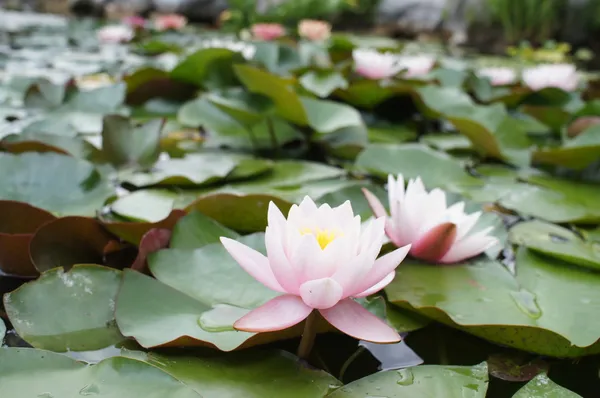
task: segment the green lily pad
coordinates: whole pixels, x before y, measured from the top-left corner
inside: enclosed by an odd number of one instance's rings
[[[552,222],[560,223],[569,222],[592,224],[600,223],[600,208],[597,204],[597,198],[600,193],[600,187],[594,184],[567,180],[549,176],[539,175],[526,175],[522,177],[534,185],[520,184],[513,184],[499,202],[503,207]]]
[[[238,397],[251,398],[277,397],[286,398],[323,398],[333,389],[339,387],[341,383],[326,372],[304,366],[288,353],[279,351],[261,351],[259,352],[243,352],[202,358],[194,357],[167,357],[153,353],[129,352],[124,355],[143,361],[162,370],[202,394],[202,398],[234,398]]]
[[[267,98],[261,95],[249,93],[241,88],[237,87],[236,88],[213,93],[208,93],[205,98],[221,110],[226,113],[245,126],[251,126],[256,124],[265,118],[265,115],[272,106],[272,102]]]
[[[600,245],[592,241],[586,241],[581,238],[575,233],[565,228],[552,224],[540,221],[531,221],[529,222],[520,223],[510,229],[510,239],[512,243],[523,245],[534,251],[564,260],[565,261],[594,269],[600,269]]]
[[[273,101],[280,116],[294,123],[302,126],[308,124],[308,117],[299,96],[295,93],[289,81],[252,66],[246,65],[235,65],[234,69],[238,77],[250,92],[267,96]]]
[[[570,267],[562,261],[540,256],[522,247],[516,257],[516,277],[499,263],[487,260],[476,260],[470,263],[447,266],[431,266],[404,261],[397,271],[397,277],[386,289],[390,302],[416,310],[422,314],[496,343],[544,355],[559,357],[573,357],[598,353],[600,349],[598,328],[593,325],[596,307],[600,302],[600,294],[597,287],[600,282],[600,276],[583,269]]]
[[[173,80],[179,81],[211,89],[229,86],[235,83],[235,76],[233,72],[232,67],[235,61],[242,61],[241,55],[228,49],[222,48],[205,48],[197,51],[186,58],[182,61],[171,71],[170,76]]]
[[[23,348],[1,348],[0,353],[0,395],[5,396],[16,396],[24,398],[38,398],[90,396],[95,395],[111,397],[136,397],[159,398],[167,397],[180,398],[202,398],[200,394],[159,369],[144,362],[124,357],[112,357],[92,366],[74,360],[66,356],[48,351]],[[35,378],[35,383],[30,381]]]
[[[171,240],[170,248],[175,249],[196,249],[212,243],[218,243],[221,236],[227,237],[233,239],[237,239],[240,235],[233,231],[223,226],[212,219],[197,211],[193,211],[179,220],[173,229]]]
[[[13,292],[4,295],[4,304],[10,320],[18,334],[32,346],[59,352],[72,351],[90,351],[100,349],[120,342],[124,340],[117,327],[114,320],[115,299],[121,277],[121,272],[110,268],[94,265],[76,265],[67,273],[61,268],[56,268],[42,274],[38,280],[25,284]]]
[[[486,362],[472,367],[462,366],[449,366],[427,365],[398,370],[379,372],[353,382],[331,393],[327,398],[357,398],[372,397],[401,398],[419,398],[440,397],[442,393],[444,398],[485,398],[488,386],[488,375]]]
[[[0,346],[2,345],[6,332],[6,327],[3,320],[0,317]]]
[[[238,155],[229,155],[222,153],[218,154],[214,153],[196,153],[187,155],[183,158],[175,158],[157,162],[150,171],[144,172],[122,173],[120,180],[137,186],[166,185],[195,186],[209,184],[225,178],[237,165],[243,157]]]
[[[408,126],[401,125],[399,126],[368,126],[368,138],[370,143],[379,143],[400,144],[408,141],[412,141],[416,139],[417,135],[417,130]]]
[[[12,134],[4,137],[0,143],[0,147],[11,153],[15,154],[27,152],[51,152],[70,155],[77,158],[93,161],[100,159],[101,153],[96,147],[81,137],[70,137],[52,134],[45,134],[26,132],[19,134]]]
[[[309,71],[305,73],[298,79],[303,88],[321,98],[325,98],[338,89],[344,89],[348,88],[348,82],[339,71],[331,70],[329,71]]]
[[[515,394],[512,398],[529,398],[533,397],[556,398],[582,398],[581,396],[558,385],[548,378],[547,374],[541,374],[537,376]]]
[[[350,83],[348,87],[339,89],[335,91],[335,95],[350,105],[371,110],[381,103],[397,94],[404,94],[412,92],[412,87],[404,84],[400,85],[383,85],[382,81],[370,80],[361,80]]]
[[[456,134],[438,133],[439,134],[427,134],[421,138],[421,142],[423,142],[435,149],[443,151],[462,150],[472,150],[472,144],[470,140],[465,136]]]
[[[116,214],[131,220],[149,223],[157,223],[167,218],[174,209],[177,194],[164,190],[148,190],[139,190],[120,198],[111,204],[111,210]]]
[[[388,174],[403,174],[405,179],[420,177],[428,188],[440,187],[451,191],[460,192],[466,187],[475,187],[483,185],[482,181],[470,175],[463,167],[460,161],[442,152],[438,152],[422,144],[406,144],[402,145],[380,144],[371,144],[357,157],[355,165],[359,170],[365,170],[386,179]]]
[[[440,87],[429,86],[418,89],[418,94],[425,107],[436,115],[445,117],[463,134],[471,141],[474,147],[483,155],[509,161],[518,165],[528,165],[530,159],[529,150],[531,143],[518,119],[509,116],[504,105],[498,103],[491,105],[477,105],[473,103],[469,96],[459,89],[454,87]]]
[[[542,148],[534,153],[533,160],[540,163],[567,167],[578,170],[585,168],[600,158],[600,126],[595,125],[586,130],[572,139],[566,141],[563,146],[557,147]]]
[[[361,126],[364,124],[358,111],[350,106],[332,101],[308,98],[309,97],[300,97],[300,100],[305,109],[308,120],[308,124],[316,131],[322,133],[330,133],[346,127]]]
[[[164,124],[164,120],[158,119],[152,120],[139,126],[133,125],[129,119],[121,116],[111,115],[103,118],[102,143],[102,150],[104,157],[117,167],[124,166],[134,166],[149,167],[157,161],[160,153],[160,142],[161,134]]]
[[[107,198],[114,194],[114,189],[99,173],[92,164],[80,159],[53,153],[40,154],[36,153],[27,153],[15,155],[0,152],[0,168],[3,172],[0,177],[0,199],[22,201],[60,215],[94,215],[103,205]],[[27,180],[27,184],[22,183]]]

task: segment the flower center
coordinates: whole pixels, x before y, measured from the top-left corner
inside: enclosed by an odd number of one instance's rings
[[[323,230],[317,227],[318,228],[304,228],[299,231],[303,235],[310,234],[314,235],[318,243],[323,251],[334,239],[343,235],[342,231],[332,230],[326,230],[328,229]]]

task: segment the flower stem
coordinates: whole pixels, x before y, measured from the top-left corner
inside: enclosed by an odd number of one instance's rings
[[[348,358],[342,366],[340,370],[340,374],[339,375],[338,380],[343,381],[344,376],[348,368],[354,361],[356,359],[362,354],[365,349],[363,346],[359,346],[355,352]]]
[[[304,329],[298,350],[297,355],[300,359],[308,360],[313,347],[316,335],[316,330],[317,312],[313,310],[306,320]]]

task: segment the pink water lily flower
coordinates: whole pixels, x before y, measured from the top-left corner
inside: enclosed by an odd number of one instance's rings
[[[548,64],[526,69],[523,72],[523,80],[526,86],[527,86],[533,90],[539,90],[550,87],[559,88],[565,91],[573,91],[577,89],[580,79],[575,66],[571,64]]]
[[[179,30],[187,25],[187,17],[177,14],[168,14],[166,15],[160,15],[154,18],[154,24],[155,28],[159,31],[174,30]]]
[[[401,69],[397,61],[397,56],[391,53],[381,53],[372,49],[355,49],[352,54],[355,66],[355,71],[362,76],[369,79],[380,79],[389,78],[397,74]]]
[[[488,68],[483,68],[477,71],[477,76],[488,78],[493,86],[500,86],[513,84],[516,81],[517,75],[514,69],[506,67],[486,67]]]
[[[394,329],[352,299],[373,294],[384,288],[394,279],[395,269],[408,253],[410,246],[400,248],[377,259],[383,242],[385,218],[376,219],[362,228],[360,216],[355,216],[349,201],[334,209],[325,204],[318,207],[308,196],[300,204],[292,206],[286,219],[272,201],[268,207],[268,226],[265,233],[266,256],[234,240],[222,237],[221,241],[232,257],[254,278],[269,288],[282,294],[244,316],[234,324],[235,329],[252,332],[265,332],[286,329],[301,322],[316,310],[334,327],[355,338],[378,343],[391,343],[400,341],[400,337]]]
[[[401,70],[404,70],[404,77],[408,78],[412,78],[421,76],[425,75],[430,72],[434,65],[436,60],[433,56],[427,55],[401,55],[396,58],[397,64]]]
[[[445,192],[437,188],[428,193],[420,178],[409,180],[406,191],[404,185],[404,179],[402,175],[398,175],[397,181],[393,176],[388,175],[388,196],[391,215],[386,222],[386,233],[392,242],[398,247],[412,244],[410,253],[413,257],[436,263],[454,263],[480,254],[498,243],[497,238],[487,235],[494,228],[490,227],[469,235],[482,213],[480,212],[469,214],[464,213],[464,202],[459,202],[447,208]],[[367,190],[363,189],[366,198],[376,217],[388,217],[386,210],[377,197]]]
[[[119,43],[128,42],[132,40],[134,36],[134,32],[130,27],[123,25],[111,25],[100,28],[97,32],[97,37],[100,42],[105,43]]]
[[[128,26],[135,28],[143,28],[145,25],[146,21],[143,17],[136,15],[129,15],[131,16],[127,16],[122,19],[122,23]]]
[[[274,23],[260,23],[258,24],[254,24],[251,28],[251,30],[253,37],[260,40],[269,41],[275,40],[285,35],[286,31],[284,27],[280,24]]]
[[[298,28],[298,34],[302,37],[312,41],[323,41],[328,39],[331,35],[331,25],[325,21],[317,20],[311,20],[308,19],[300,21]]]

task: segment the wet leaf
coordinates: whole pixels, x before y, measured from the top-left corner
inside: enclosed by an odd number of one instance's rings
[[[22,201],[59,215],[94,215],[103,205],[107,198],[114,194],[114,189],[99,173],[92,164],[82,160],[67,156],[51,153],[40,154],[36,153],[27,153],[15,155],[0,152],[0,169],[4,171],[0,176],[0,199]],[[27,180],[27,184],[22,183]]]
[[[510,238],[511,242],[525,246],[534,251],[561,259],[567,262],[594,269],[600,269],[600,246],[596,243],[592,241],[587,241],[581,238],[575,233],[565,228],[552,224],[540,221],[532,221],[528,222],[520,223],[510,229]]]
[[[134,125],[128,118],[115,115],[110,115],[103,118],[102,141],[102,150],[104,157],[117,167],[124,166],[134,166],[149,167],[157,161],[160,153],[160,142],[161,134],[164,124],[164,120],[158,119],[150,121],[138,126]]]
[[[73,351],[90,351],[104,348],[124,340],[114,321],[114,313],[115,299],[121,277],[120,271],[96,265],[76,265],[67,273],[61,268],[56,268],[42,274],[38,280],[26,284],[14,291],[4,295],[4,304],[9,318],[19,336],[33,346],[58,352]],[[0,383],[3,387],[6,383]]]
[[[416,398],[422,398],[437,397],[442,391],[445,398],[485,398],[488,385],[487,365],[483,363],[472,367],[460,366],[449,366],[427,365],[398,370],[379,372],[353,382],[339,389],[328,395],[329,398],[355,398],[374,397],[401,398],[405,397]]]
[[[297,358],[286,352],[264,350],[259,352],[245,352],[201,358],[195,357],[168,357],[152,353],[130,352],[124,354],[135,359],[141,360],[160,369],[201,393],[203,398],[233,398],[237,397],[254,398],[274,397],[289,398],[324,398],[331,389],[338,387],[341,383],[326,372],[304,366],[298,362]]]
[[[547,374],[540,374],[525,386],[518,391],[512,398],[528,398],[533,397],[556,398],[582,398],[581,396],[558,385],[548,378]]]
[[[7,274],[22,276],[36,276],[38,273],[32,262],[29,253],[30,243],[36,230],[43,225],[56,219],[53,215],[43,210],[21,202],[7,201],[0,201],[0,270]]]
[[[496,343],[544,355],[559,357],[573,357],[592,354],[600,352],[598,329],[590,325],[596,306],[600,301],[600,294],[597,288],[600,276],[581,268],[570,267],[562,261],[540,256],[522,247],[517,253],[516,262],[517,273],[515,277],[499,263],[487,260],[475,260],[470,263],[442,266],[424,265],[405,260],[397,270],[397,277],[385,290],[391,302],[416,310],[422,314]]]
[[[31,240],[29,250],[32,261],[38,271],[43,272],[58,267],[68,270],[75,264],[102,264],[104,249],[112,237],[95,219],[83,217],[70,216],[51,221],[45,224],[38,229]]]
[[[78,362],[66,356],[47,351],[22,348],[7,348],[0,350],[0,393],[4,396],[18,396],[24,398],[51,398],[102,395],[115,397],[140,396],[151,398],[162,398],[167,396],[175,398],[201,398],[202,396],[172,377],[153,366],[134,359],[119,357],[108,358],[93,366]],[[37,382],[31,382],[32,376]]]
[[[425,185],[430,189],[438,187],[452,191],[461,191],[466,187],[483,185],[482,181],[470,175],[464,168],[460,161],[442,152],[437,152],[422,144],[406,144],[402,145],[382,144],[371,144],[357,157],[355,165],[360,170],[365,170],[385,179],[388,174],[403,174],[405,179],[421,177]],[[425,163],[428,167],[424,168]]]
[[[164,219],[160,219],[155,222],[118,222],[100,221],[106,229],[115,235],[128,242],[138,245],[145,234],[153,228],[173,230],[172,229],[179,219],[186,215],[186,212],[182,210],[172,210]]]

